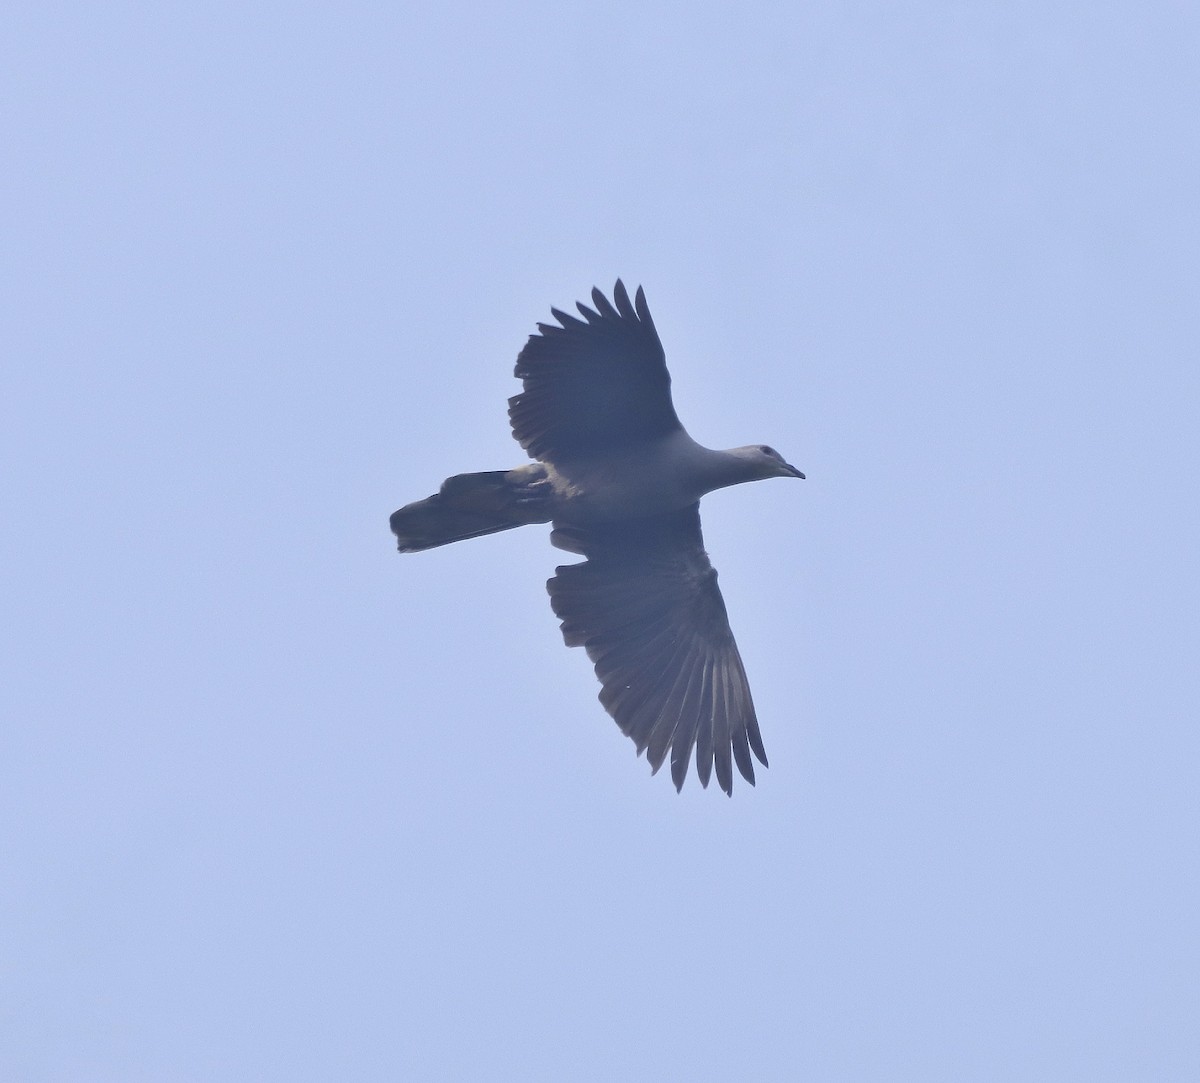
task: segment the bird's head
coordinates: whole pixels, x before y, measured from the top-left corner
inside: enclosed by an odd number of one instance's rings
[[[738,457],[744,460],[748,468],[753,468],[752,479],[763,479],[775,477],[790,477],[804,479],[805,474],[785,461],[775,449],[766,445],[750,445],[734,449]]]

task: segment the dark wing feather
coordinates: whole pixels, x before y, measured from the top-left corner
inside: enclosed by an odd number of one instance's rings
[[[674,785],[681,789],[694,749],[697,774],[706,787],[714,766],[721,790],[732,793],[732,763],[749,783],[755,783],[751,750],[763,765],[767,764],[746,675],[730,628],[715,572],[704,551],[697,503],[684,510],[650,518],[583,527],[556,523],[552,541],[561,548],[587,556],[586,562],[560,567],[547,586],[567,646],[585,646],[602,686],[600,701],[657,772],[669,754]]]
[[[531,336],[517,359],[515,375],[523,381],[524,391],[509,400],[509,415],[514,436],[533,459],[562,462],[603,453],[610,449],[628,450],[633,445],[665,435],[681,427],[672,403],[664,353],[640,287],[632,304],[622,281],[616,282],[611,303],[597,288],[592,291],[593,310],[580,302],[577,307],[583,319],[551,309],[559,325],[538,323],[539,333]]]

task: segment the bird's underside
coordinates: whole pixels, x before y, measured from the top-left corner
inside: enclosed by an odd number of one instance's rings
[[[715,770],[720,789],[732,793],[732,765],[751,783],[755,782],[753,756],[767,764],[749,687],[701,534],[698,495],[724,485],[771,476],[803,476],[771,449],[760,446],[715,453],[694,443],[682,429],[673,407],[663,351],[640,288],[633,304],[619,280],[611,302],[594,289],[594,309],[578,305],[582,319],[552,309],[559,324],[541,324],[519,355],[515,371],[525,389],[509,401],[514,436],[536,462],[512,470],[455,475],[436,494],[394,512],[390,523],[402,552],[418,551],[531,523],[552,522],[552,544],[587,559],[560,567],[546,585],[567,646],[584,646],[601,683],[600,702],[656,772],[669,757],[675,788],[681,788],[692,759],[704,787]]]

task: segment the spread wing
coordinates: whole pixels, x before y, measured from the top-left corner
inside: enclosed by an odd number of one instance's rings
[[[681,428],[672,403],[664,353],[640,286],[632,303],[620,279],[613,290],[614,305],[596,288],[591,292],[595,309],[577,303],[582,319],[552,308],[559,325],[538,323],[539,333],[531,336],[517,358],[515,373],[524,383],[524,391],[509,400],[509,415],[514,436],[533,459],[563,462],[636,445]]]
[[[699,781],[706,787],[714,765],[721,790],[732,793],[731,756],[745,780],[755,783],[751,750],[765,767],[767,761],[744,668],[731,631],[715,572],[703,548],[698,503],[681,511],[646,519],[585,528],[556,524],[551,540],[559,547],[586,555],[586,562],[557,568],[547,587],[567,646],[584,646],[602,685],[601,703],[657,771],[670,751],[672,780],[681,789],[693,748]]]

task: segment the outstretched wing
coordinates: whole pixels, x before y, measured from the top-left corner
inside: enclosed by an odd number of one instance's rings
[[[518,357],[514,374],[525,384],[523,392],[509,399],[509,415],[514,436],[533,459],[561,462],[630,447],[681,428],[672,403],[664,353],[640,286],[632,303],[620,279],[613,290],[614,305],[596,288],[591,292],[595,309],[577,303],[582,319],[551,309],[559,325],[538,323],[539,333],[531,336]]]
[[[714,765],[721,790],[732,793],[731,754],[745,780],[755,783],[751,750],[764,766],[767,762],[744,668],[731,631],[715,572],[703,548],[698,503],[683,510],[651,518],[583,528],[555,523],[552,540],[558,547],[587,556],[586,562],[557,568],[547,587],[567,646],[584,646],[602,685],[600,702],[657,772],[670,750],[671,776],[677,789],[682,787],[693,748],[699,781],[706,787]]]

